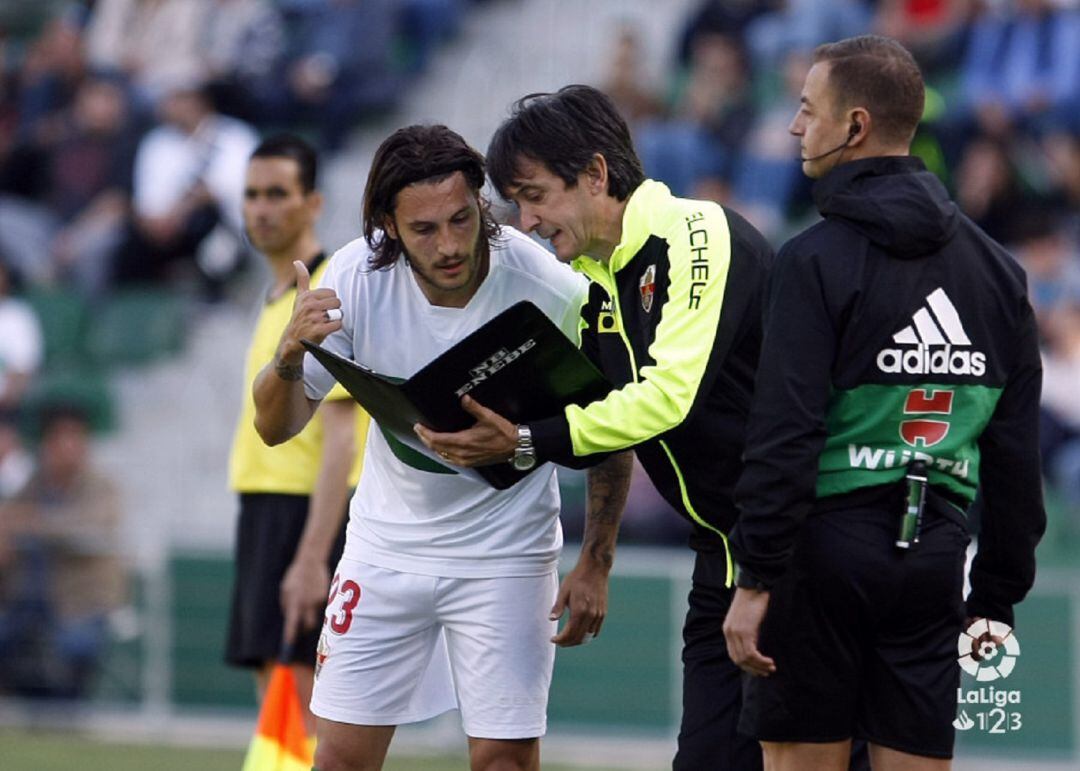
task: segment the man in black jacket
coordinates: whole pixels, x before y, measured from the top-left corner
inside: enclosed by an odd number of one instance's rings
[[[741,514],[730,539],[738,568],[737,591],[724,626],[731,658],[751,674],[739,729],[763,742],[767,766],[777,769],[843,769],[852,737],[869,739],[874,769],[946,769],[952,755],[958,678],[957,641],[971,620],[982,619],[970,634],[975,642],[1013,623],[1013,609],[1035,580],[1034,549],[1045,527],[1037,441],[1040,359],[1024,274],[1005,251],[961,214],[937,179],[908,150],[923,109],[923,82],[916,63],[902,46],[886,38],[865,36],[819,47],[790,130],[801,139],[804,172],[816,180],[814,199],[824,219],[782,247],[770,278],[762,354],[747,436],[746,467],[736,489]],[[966,608],[962,596],[966,544],[965,513],[980,485],[986,505]]]

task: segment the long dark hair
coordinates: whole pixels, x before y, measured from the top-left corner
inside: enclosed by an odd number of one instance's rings
[[[394,264],[402,252],[401,243],[383,230],[386,220],[393,216],[397,194],[408,185],[418,182],[438,182],[458,171],[462,172],[471,190],[476,194],[480,208],[482,238],[487,242],[499,234],[499,227],[491,216],[488,202],[479,194],[485,180],[484,158],[459,135],[443,125],[413,125],[397,130],[380,145],[376,152],[365,188],[362,220],[364,237],[372,251],[368,264],[375,270],[387,268]]]
[[[503,198],[518,175],[517,166],[522,157],[540,162],[572,188],[597,153],[603,156],[608,168],[608,193],[619,201],[626,200],[645,178],[641,163],[635,151],[628,126],[609,97],[593,87],[582,85],[568,85],[553,93],[538,93],[525,96],[513,105],[510,116],[495,132],[488,149],[488,168],[493,185]]]

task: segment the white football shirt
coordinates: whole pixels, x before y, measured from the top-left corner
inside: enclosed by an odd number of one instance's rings
[[[345,557],[400,571],[448,577],[483,577],[541,575],[555,568],[562,543],[555,466],[546,463],[508,490],[497,491],[484,483],[433,465],[431,461],[383,434],[374,423],[369,433],[362,475],[351,503]],[[579,313],[587,291],[587,281],[522,233],[506,227],[492,243],[489,272],[465,309],[431,305],[403,258],[388,270],[372,271],[368,263],[370,249],[362,238],[347,244],[333,257],[321,285],[335,290],[342,303],[343,328],[326,339],[322,346],[387,376],[406,379],[501,311],[524,299],[536,304],[572,340],[577,342]],[[322,399],[336,381],[309,353],[304,361],[305,389],[309,398]]]

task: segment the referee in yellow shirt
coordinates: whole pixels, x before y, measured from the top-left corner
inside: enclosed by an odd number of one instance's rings
[[[309,732],[314,733],[314,720],[308,711],[317,644],[332,572],[342,552],[349,493],[358,480],[368,418],[338,385],[306,428],[292,440],[275,447],[267,447],[255,432],[252,382],[264,363],[273,357],[282,331],[290,320],[296,293],[294,260],[304,261],[316,286],[328,264],[314,229],[322,207],[322,196],[316,189],[317,157],[313,148],[297,136],[280,135],[264,140],[253,153],[247,170],[243,208],[244,222],[251,243],[266,257],[274,279],[262,307],[246,358],[243,405],[234,438],[230,462],[230,484],[239,495],[240,509],[236,540],[236,572],[226,654],[228,664],[254,669],[261,702],[271,668],[284,649],[294,670]]]

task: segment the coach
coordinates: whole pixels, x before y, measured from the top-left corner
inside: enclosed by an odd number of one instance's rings
[[[496,189],[519,206],[522,227],[550,241],[557,258],[590,278],[590,292],[582,313],[582,349],[617,387],[606,399],[518,427],[472,403],[478,426],[457,434],[420,433],[435,448],[462,465],[479,465],[534,454],[537,460],[579,466],[591,456],[632,447],[660,494],[695,527],[690,544],[697,552],[684,635],[683,716],[675,769],[760,769],[762,754],[754,742],[735,734],[741,691],[741,674],[727,656],[721,625],[733,592],[733,569],[725,538],[736,517],[732,490],[742,468],[741,452],[761,337],[761,313],[766,270],[773,252],[763,237],[740,215],[715,203],[677,198],[662,184],[645,178],[625,123],[608,97],[593,88],[576,85],[524,98],[495,133],[489,148],[489,172]]]
[[[844,769],[852,736],[869,739],[874,769],[946,769],[952,755],[958,674],[957,643],[967,616],[1013,623],[1013,609],[1034,583],[1034,549],[1044,529],[1037,433],[1041,373],[1036,330],[1021,268],[951,203],[941,183],[908,150],[923,111],[924,87],[917,65],[902,45],[885,38],[866,35],[817,48],[790,131],[801,140],[804,173],[817,180],[813,196],[823,219],[781,248],[770,278],[763,347],[747,438],[746,467],[736,490],[741,514],[730,539],[740,575],[724,628],[732,659],[750,673],[739,729],[762,741],[767,767],[775,769]],[[966,608],[963,597],[967,510],[980,484],[985,506]],[[902,525],[908,504],[913,512],[907,530]]]

